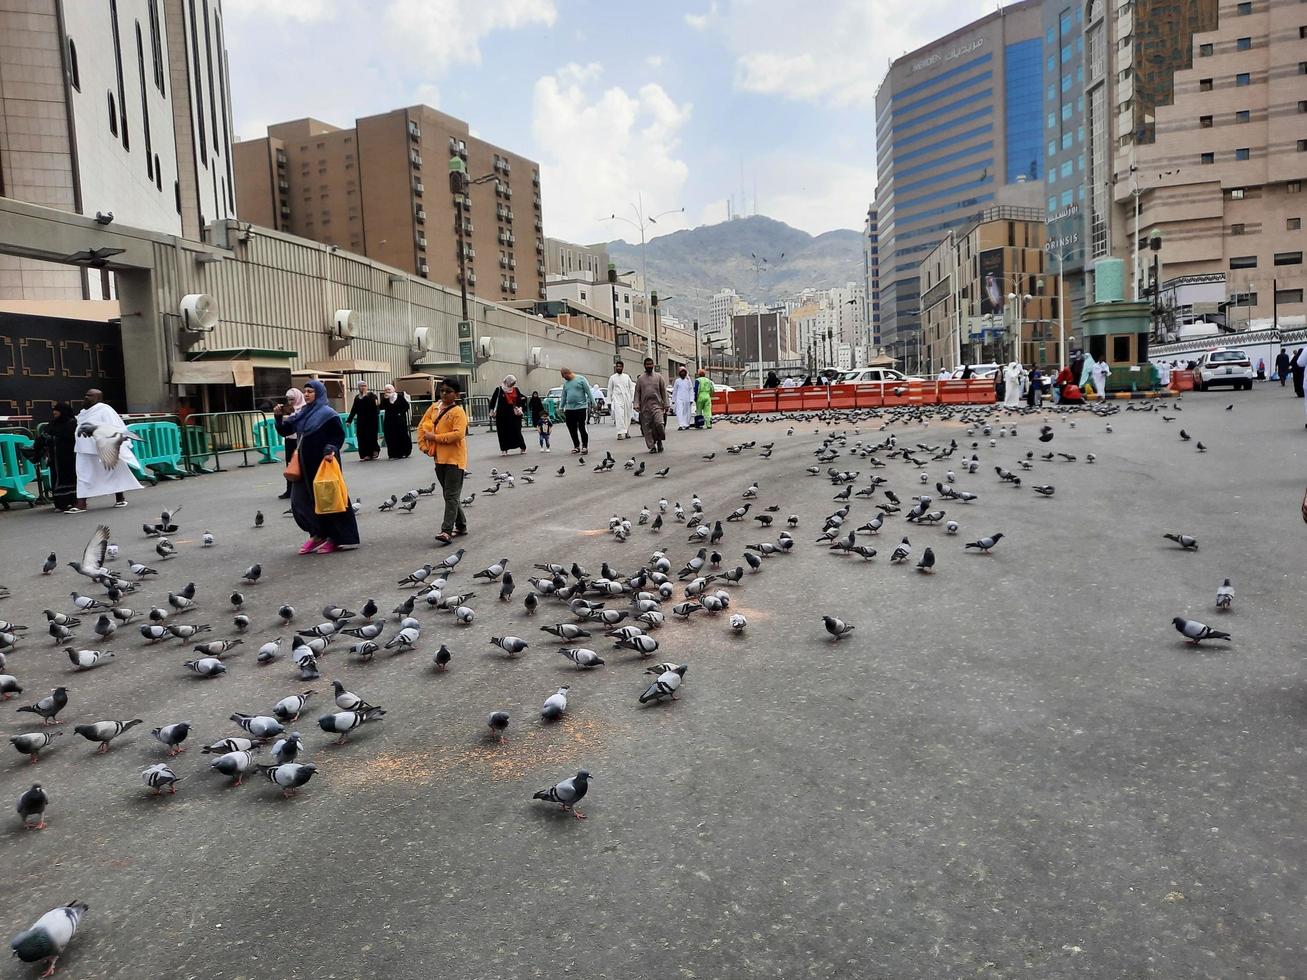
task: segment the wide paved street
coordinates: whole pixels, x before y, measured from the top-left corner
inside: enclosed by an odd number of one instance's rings
[[[16,509],[0,516],[1,619],[31,626],[5,667],[26,690],[0,708],[3,736],[39,729],[40,718],[13,710],[66,683],[65,732],[34,766],[4,743],[0,762],[6,939],[55,904],[81,898],[92,907],[57,974],[68,978],[471,977],[1290,977],[1303,973],[1303,727],[1307,722],[1302,495],[1307,476],[1303,405],[1275,384],[1254,391],[1186,395],[1178,412],[1120,410],[1109,419],[1049,414],[1054,441],[1036,442],[1040,420],[1023,416],[994,449],[977,430],[979,473],[963,472],[971,441],[958,421],[890,424],[718,424],[711,432],[671,433],[665,457],[599,429],[582,468],[557,427],[552,455],[506,461],[519,485],[476,500],[453,590],[476,589],[471,627],[418,603],[423,630],[417,651],[360,664],[336,640],[315,683],[301,682],[288,658],[258,667],[258,645],[281,634],[276,607],[291,602],[299,629],[319,623],[324,604],[396,606],[408,593],[396,580],[450,551],[433,547],[439,498],[423,498],[413,514],[376,513],[383,497],[431,482],[429,460],[345,464],[352,492],[363,499],[358,552],[298,558],[301,533],[281,513],[279,467],[262,465],[134,493],[129,508],[73,517]],[[677,570],[696,550],[670,512],[660,533],[638,526],[624,544],[606,532],[609,518],[701,495],[707,516],[724,519],[754,480],[760,489],[749,518],[777,504],[776,526],[728,522],[721,551],[733,569],[745,544],[776,540],[787,514],[800,516],[796,545],[732,587],[729,612],[668,621],[650,662],[593,637],[606,666],[579,673],[540,626],[574,619],[555,601],[528,619],[521,604],[532,564],[548,561],[633,572],[664,548]],[[253,625],[225,677],[203,681],[181,667],[191,643],[145,644],[133,622],[107,645],[117,657],[81,674],[46,634],[42,609],[71,612],[68,592],[90,584],[65,566],[42,578],[44,556],[73,559],[102,520],[126,557],[157,563],[139,525],[180,504],[178,556],[126,604],[144,610],[193,580],[200,622],[233,637],[228,594],[240,587]],[[894,457],[879,471],[850,452],[895,434],[901,446],[961,444],[952,460],[928,463],[929,487],[950,468],[977,502],[934,501],[961,525],[958,535],[888,517],[867,563],[814,544],[838,487],[809,474],[820,430],[851,432],[834,467],[884,475],[903,502],[923,490],[916,467]],[[260,777],[231,789],[199,747],[240,731],[226,719],[312,687],[317,693],[297,725],[318,775],[292,800]],[[193,723],[176,796],[150,797],[138,771],[165,756],[149,729],[185,719]],[[315,721],[329,709],[333,678],[389,712],[336,749]],[[594,775],[583,822],[530,797],[581,767]],[[653,659],[690,665],[676,703],[639,705]],[[46,831],[24,832],[11,805],[39,778],[51,798]],[[70,729],[78,722],[140,718],[103,757]],[[1187,646],[1170,621],[1180,614],[1230,631],[1233,643]],[[469,490],[483,490],[499,458],[494,435],[474,435]],[[517,582],[511,604],[471,574],[506,555]],[[540,723],[541,702],[568,683],[568,715],[555,726]],[[1036,461],[1018,489],[999,482],[994,465],[1014,469],[1029,450]],[[487,738],[486,714],[502,708],[513,716],[502,746]],[[507,631],[531,645],[514,661],[487,641]],[[872,518],[880,494],[853,502],[846,530]],[[997,531],[1006,535],[991,555],[963,550],[963,543]],[[1229,576],[1237,593],[1231,613],[1215,611],[1216,588]],[[822,628],[825,613],[858,627],[838,644]],[[776,443],[771,459],[724,449],[749,440]],[[906,568],[888,562],[904,532],[915,549]],[[454,653],[449,672],[435,673],[430,657],[442,642]],[[637,479],[619,466],[637,448],[649,469]],[[912,567],[928,544],[938,557],[933,576]],[[1161,537],[1170,530],[1200,539],[1192,553]],[[615,473],[591,472],[607,448],[620,460]],[[262,581],[244,587],[238,575],[258,560]],[[726,625],[732,610],[749,619],[741,637]],[[76,646],[96,647],[85,615]],[[520,482],[523,465],[540,465],[534,486]],[[1039,460],[1047,450],[1075,454],[1076,462]],[[35,975],[14,961],[6,976]]]

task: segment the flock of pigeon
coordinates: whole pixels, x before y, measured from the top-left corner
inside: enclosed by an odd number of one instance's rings
[[[809,427],[818,438],[807,471],[773,471],[710,508],[697,493],[684,505],[663,495],[632,517],[614,513],[607,524],[612,542],[620,544],[641,533],[653,548],[641,563],[610,555],[594,573],[575,562],[540,561],[531,568],[517,623],[543,622],[530,631],[506,629],[486,640],[511,660],[546,642],[584,673],[605,666],[604,645],[633,654],[643,673],[636,704],[673,703],[685,688],[688,663],[655,659],[666,619],[720,619],[732,634],[744,633],[750,624],[732,608],[732,590],[797,548],[801,518],[763,500],[799,479],[829,480],[835,505],[803,548],[821,547],[842,560],[876,561],[882,532],[897,539],[886,560],[932,576],[940,568],[944,542],[959,533],[961,511],[980,510],[982,470],[993,468],[997,493],[1018,490],[1037,463],[1068,465],[1078,457],[1053,450],[1054,425],[1105,424],[1122,409],[1115,403],[1047,412],[991,406],[920,407],[722,418],[728,425],[787,424],[786,439]],[[172,543],[180,507],[141,527],[160,560],[153,565],[127,559],[107,526],[99,526],[75,562],[48,555],[33,574],[70,576],[76,583],[64,609],[46,609],[45,632],[78,674],[114,663],[116,646],[135,633],[145,645],[182,645],[193,655],[175,665],[206,682],[222,677],[248,640],[262,668],[286,659],[296,682],[320,681],[322,660],[333,653],[360,663],[412,653],[425,647],[423,611],[467,629],[479,620],[473,600],[490,598],[496,610],[512,602],[522,570],[505,556],[467,576],[464,548],[422,565],[396,581],[403,593],[388,617],[371,597],[354,609],[328,604],[315,625],[300,625],[300,612],[285,603],[274,612],[292,639],[254,637],[253,596],[264,575],[261,563],[247,567],[228,595],[200,595],[193,582],[145,596],[176,567],[218,543],[207,529],[189,556]],[[286,797],[293,797],[319,773],[295,724],[319,697],[310,685],[271,701],[268,713],[232,712],[233,729],[202,746],[209,770],[239,785],[247,775],[262,776]],[[77,900],[48,912],[11,942],[15,955],[27,962],[48,961],[48,977],[88,909]],[[76,688],[62,685],[16,710],[41,721],[8,740],[33,765],[61,735],[62,714],[76,702]],[[151,732],[166,754],[138,773],[150,794],[174,794],[188,774],[174,764],[197,726],[188,720],[161,718]],[[317,726],[344,745],[353,731],[386,717],[386,710],[334,679],[332,700]],[[38,635],[30,626],[0,619],[0,700],[25,694],[19,677]],[[584,768],[533,795],[580,819],[592,776]],[[981,466],[981,454],[1016,436],[1019,426],[1035,425],[1044,452],[1026,450],[1012,468]],[[71,727],[102,754],[144,719],[89,719]],[[52,791],[37,781],[17,801],[22,826],[42,830]],[[537,466],[516,474],[493,469],[482,498],[535,481]],[[1178,615],[1173,625],[1191,643],[1231,639],[1228,633]],[[605,454],[590,471],[642,478],[646,463]],[[571,685],[562,685],[540,707],[541,722],[554,724],[566,716]],[[434,494],[435,484],[383,500],[379,511],[412,513],[421,497]],[[747,523],[759,533],[733,560],[724,553],[728,527]],[[754,439],[725,447],[727,455],[770,459],[777,443]],[[514,719],[497,706],[486,715],[485,738],[502,742]],[[961,550],[993,555],[1006,537],[998,529],[963,542]],[[838,642],[856,630],[846,613],[823,615],[824,632]],[[431,671],[448,671],[455,654],[444,641],[431,654]],[[959,423],[956,438],[926,440],[932,421]],[[1172,403],[1127,404],[1124,412],[1181,411],[1179,397]],[[1228,612],[1235,594],[1228,578],[1218,590],[1216,608]],[[1188,552],[1199,547],[1193,536],[1177,532],[1166,537]],[[1041,498],[1055,497],[1053,483],[1031,483],[1028,490]],[[673,527],[686,536],[688,558],[674,559],[681,539],[667,536]],[[214,623],[225,608],[231,625],[217,638]],[[668,477],[670,465],[650,474],[655,479]],[[588,466],[581,455],[571,472]]]

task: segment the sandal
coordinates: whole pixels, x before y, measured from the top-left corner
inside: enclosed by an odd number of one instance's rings
[[[460,537],[467,536],[468,531],[465,527],[464,529],[456,529],[452,534],[453,537]]]
[[[434,539],[436,543],[442,546],[447,546],[452,543],[452,538],[450,534],[442,531],[434,536]]]

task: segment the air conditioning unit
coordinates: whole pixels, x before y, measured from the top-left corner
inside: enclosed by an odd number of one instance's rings
[[[530,363],[532,367],[538,367],[549,368],[549,357],[542,347],[536,346],[530,349]]]
[[[192,333],[207,333],[214,329],[218,321],[218,312],[215,299],[209,294],[186,294],[180,302],[179,309],[183,330]]]
[[[328,331],[330,341],[329,345],[333,354],[343,347],[349,345],[352,340],[357,324],[357,314],[352,310],[335,310],[333,322]]]
[[[433,328],[425,326],[420,326],[415,328],[413,342],[413,350],[421,352],[430,352],[435,350],[436,332]]]
[[[494,342],[493,338],[487,337],[482,337],[478,339],[477,352],[477,359],[480,361],[485,361],[494,357]]]

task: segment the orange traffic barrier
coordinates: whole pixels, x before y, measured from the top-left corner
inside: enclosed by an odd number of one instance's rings
[[[828,387],[829,399],[829,407],[839,409],[852,409],[857,407],[857,397],[856,387],[851,385],[833,385]]]

